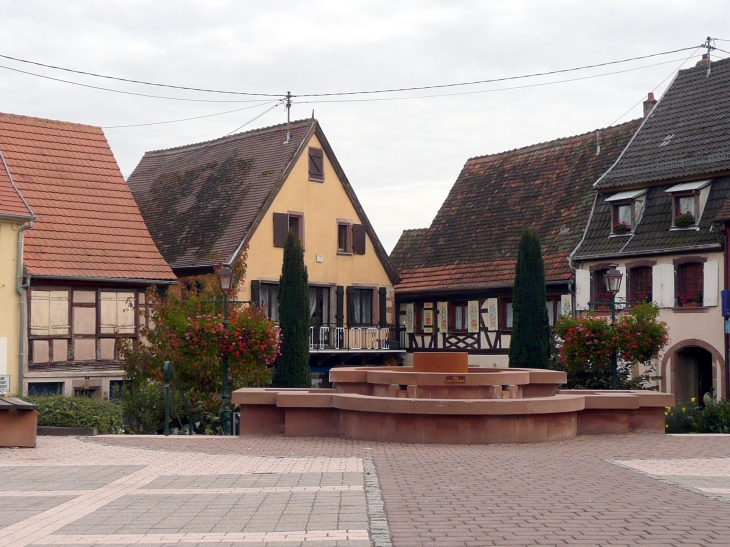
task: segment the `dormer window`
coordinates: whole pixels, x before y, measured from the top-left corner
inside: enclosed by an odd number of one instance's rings
[[[611,235],[622,235],[632,233],[639,221],[645,200],[646,190],[635,190],[633,191],[621,192],[608,197],[605,201],[611,205],[612,212],[611,221]]]
[[[672,187],[666,190],[672,197],[672,229],[692,228],[697,227],[701,218],[710,190],[710,180],[705,180],[679,184]]]

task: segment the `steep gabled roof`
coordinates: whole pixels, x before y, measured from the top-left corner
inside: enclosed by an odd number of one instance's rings
[[[406,243],[409,253],[396,253],[392,258],[402,280],[395,290],[401,292],[471,289],[512,286],[518,244],[523,226],[531,226],[540,233],[548,283],[566,281],[573,276],[566,259],[581,237],[591,208],[594,182],[616,159],[638,127],[640,119],[617,126],[497,154],[473,158],[468,160],[428,231],[421,236],[417,251]]]
[[[162,254],[173,269],[206,268],[234,259],[244,243],[250,238],[311,138],[316,135],[333,166],[374,245],[376,252],[392,280],[397,280],[396,273],[316,119],[307,119],[290,123],[291,138],[286,143],[287,123],[250,131],[206,142],[160,151],[147,152],[127,181],[138,204],[150,232]]]
[[[175,277],[155,246],[150,236],[101,129],[97,127],[0,113],[0,145],[13,181],[37,218],[33,228],[25,232],[24,263],[32,276],[69,278],[173,281]]]
[[[698,66],[680,71],[615,165],[596,182],[596,188],[602,190],[639,186],[669,181],[730,172],[730,58],[712,63],[710,75],[707,75],[707,66]]]

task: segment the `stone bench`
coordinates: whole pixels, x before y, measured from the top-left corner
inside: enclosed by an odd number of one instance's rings
[[[38,414],[36,405],[24,401],[18,398],[10,397],[0,397],[0,447],[36,447],[36,436],[37,420]]]

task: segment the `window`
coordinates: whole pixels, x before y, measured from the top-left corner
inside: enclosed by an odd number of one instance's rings
[[[310,311],[310,325],[315,326],[328,325],[330,320],[330,287],[324,287],[310,286],[309,289]]]
[[[612,206],[611,233],[615,235],[619,235],[631,233],[634,229],[639,220],[645,200],[646,190],[633,190],[635,191],[620,192],[609,197],[604,200]]]
[[[611,302],[611,295],[607,287],[605,279],[605,275],[610,268],[606,267],[591,271],[591,301],[596,303],[605,302]]]
[[[673,208],[672,225],[673,228],[690,228],[698,225],[708,198],[711,186],[711,180],[705,180],[679,184],[666,190],[672,197],[672,210]]]
[[[101,318],[100,331],[103,334],[135,334],[135,292],[109,292],[105,291],[100,293],[100,314]]]
[[[338,230],[337,234],[338,240],[338,252],[343,253],[352,253],[351,232],[351,224],[346,222],[338,222]]]
[[[628,276],[628,297],[630,302],[651,302],[653,297],[652,279],[653,273],[652,267],[648,266],[630,268]]]
[[[700,263],[687,263],[681,264],[677,267],[677,286],[676,305],[680,307],[695,307],[703,305],[704,279],[704,264]]]
[[[63,382],[28,382],[28,396],[48,396],[61,395],[63,394],[64,384]]]
[[[273,225],[274,246],[282,248],[285,246],[287,236],[289,231],[292,231],[297,238],[304,244],[304,219],[303,214],[294,212],[286,213],[273,213]]]
[[[271,284],[261,283],[259,296],[260,304],[266,315],[271,321],[279,321],[279,307],[278,300],[279,284]]]
[[[350,325],[372,325],[373,312],[372,308],[373,300],[373,289],[362,289],[350,287],[350,314]]]
[[[499,300],[499,324],[500,330],[511,330],[513,326],[513,307],[512,298],[503,298]]]
[[[68,290],[32,290],[30,296],[31,300],[30,305],[31,316],[30,323],[30,334],[40,336],[70,335],[69,314],[69,294]]]
[[[468,302],[454,302],[449,304],[449,324],[451,332],[467,332],[468,328]]]
[[[549,298],[546,301],[546,306],[549,324],[552,328],[554,326],[556,318],[561,314],[561,302],[560,298]]]
[[[320,149],[310,147],[308,152],[309,160],[308,166],[309,181],[324,182],[324,170],[323,151]]]

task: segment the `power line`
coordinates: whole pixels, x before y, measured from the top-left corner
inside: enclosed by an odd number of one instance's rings
[[[452,83],[423,86],[342,92],[307,94],[295,94],[294,97],[323,97],[353,95],[364,95],[388,93],[395,93],[468,86],[552,75],[590,69],[640,60],[693,49],[694,47],[689,47],[618,60],[570,68],[516,76]],[[252,93],[182,86],[118,77],[52,65],[0,54],[1,58],[67,72],[136,84],[199,92],[238,95],[282,98],[283,94]],[[1,67],[24,73],[93,88],[109,90],[109,89],[54,78],[7,67]],[[113,90],[122,93],[134,94],[135,93]]]
[[[46,64],[0,54],[0,58],[3,58],[23,63],[30,64],[47,68],[89,76],[119,81],[144,85],[191,91],[226,94],[268,97],[281,97],[281,94],[272,94],[258,93],[240,92],[219,90],[190,87],[158,83],[112,76],[95,73]]]
[[[402,97],[389,97],[357,99],[329,99],[315,100],[295,101],[294,104],[338,103],[353,102],[372,102],[402,100],[470,95],[496,92],[537,87],[591,79],[640,70],[644,69],[676,62],[682,59],[675,59],[668,61],[664,61],[645,66],[628,69],[593,75],[539,83],[493,89],[462,92],[425,95],[414,95]]]
[[[278,100],[272,107],[263,112],[232,131],[226,134],[225,136],[228,136],[236,132],[245,127],[254,121],[258,119],[275,108],[281,104]]]
[[[174,123],[194,120],[217,116],[228,114],[262,106],[275,102],[279,103],[278,99],[274,101],[267,101],[254,105],[232,110],[210,114],[187,118],[165,121],[135,124],[111,126],[103,126],[102,129],[113,129],[124,128],[139,127]]]
[[[41,78],[82,87],[122,94],[142,97],[164,99],[176,101],[212,103],[242,103],[260,101],[263,99],[237,100],[219,100],[203,99],[181,98],[155,95],[126,91],[102,87],[49,76],[10,67],[0,64],[0,68],[16,72]]]

